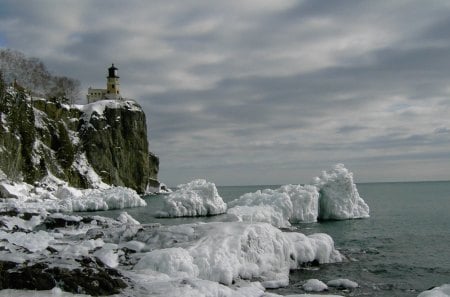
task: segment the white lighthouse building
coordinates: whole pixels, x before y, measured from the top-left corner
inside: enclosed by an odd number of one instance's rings
[[[117,69],[112,63],[112,67],[108,68],[107,85],[107,89],[97,89],[89,87],[88,90],[87,99],[88,103],[97,102],[95,101],[110,99],[117,100],[121,100],[122,98],[120,94],[120,85],[118,73],[118,68]]]

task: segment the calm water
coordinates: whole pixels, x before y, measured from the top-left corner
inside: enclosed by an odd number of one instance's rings
[[[450,182],[423,182],[419,183],[392,183],[358,184],[360,194],[370,207],[371,218],[362,220],[335,221],[296,225],[300,231],[306,234],[321,232],[331,234],[338,249],[350,259],[346,262],[299,270],[291,272],[290,285],[285,288],[275,290],[272,292],[284,295],[298,293],[303,293],[301,286],[306,279],[315,278],[325,281],[338,278],[347,278],[358,282],[361,287],[351,292],[330,292],[348,296],[415,296],[428,288],[450,282]],[[161,196],[146,197],[149,206],[143,208],[127,209],[126,211],[142,223],[158,222],[162,224],[178,224],[199,221],[214,221],[223,219],[223,216],[203,218],[159,219],[153,217],[153,213],[162,207]],[[225,201],[230,201],[245,193],[276,186],[253,186],[251,187],[218,187],[219,193]],[[98,214],[115,217],[122,211],[107,211]]]

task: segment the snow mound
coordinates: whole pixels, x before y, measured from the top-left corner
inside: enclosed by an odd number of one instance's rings
[[[202,179],[198,179],[186,184],[179,185],[177,190],[164,198],[164,203],[163,210],[157,213],[157,216],[162,217],[173,217],[196,216],[200,216],[215,215],[225,213],[227,209],[227,205],[219,195],[215,184]]]
[[[450,284],[445,284],[439,287],[436,287],[430,290],[425,291],[419,294],[418,297],[446,297],[450,296]]]
[[[355,282],[348,279],[334,279],[336,280],[331,280],[327,282],[327,285],[331,287],[335,287],[347,289],[353,289],[358,287],[358,283]]]
[[[316,178],[314,182],[320,192],[319,207],[320,211],[319,218],[325,220],[329,219],[336,220],[340,220],[358,218],[365,218],[369,217],[369,207],[359,195],[355,184],[353,180],[353,174],[346,169],[343,164],[337,164],[332,170],[322,172],[321,176]]]
[[[303,285],[303,289],[308,292],[320,292],[324,291],[328,289],[328,286],[324,283],[321,281],[317,279],[310,279],[304,284]]]

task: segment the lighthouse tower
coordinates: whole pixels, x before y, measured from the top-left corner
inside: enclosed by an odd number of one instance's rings
[[[119,77],[117,74],[118,68],[116,68],[113,63],[112,65],[108,70],[107,84],[106,97],[109,99],[119,99],[121,98],[120,93],[120,88]]]

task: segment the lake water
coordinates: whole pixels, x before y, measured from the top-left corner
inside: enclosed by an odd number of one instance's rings
[[[371,215],[370,219],[339,221],[332,221],[295,225],[299,231],[307,234],[323,232],[332,236],[338,249],[351,260],[341,263],[324,265],[290,272],[290,286],[270,291],[282,295],[304,293],[300,287],[307,279],[316,278],[325,281],[338,278],[347,278],[359,283],[360,288],[349,292],[343,291],[330,291],[345,296],[415,296],[428,288],[450,282],[450,182],[417,182],[415,183],[378,183],[357,185],[359,193],[370,207]],[[223,216],[200,218],[159,219],[153,216],[154,212],[160,209],[162,205],[161,196],[150,196],[145,198],[149,206],[143,208],[127,209],[128,213],[142,223],[181,224],[202,221],[217,221],[223,219]],[[251,186],[249,187],[218,187],[219,193],[226,202],[237,198],[242,194],[266,188],[274,188],[278,186]],[[121,211],[98,212],[104,216],[116,217]]]

